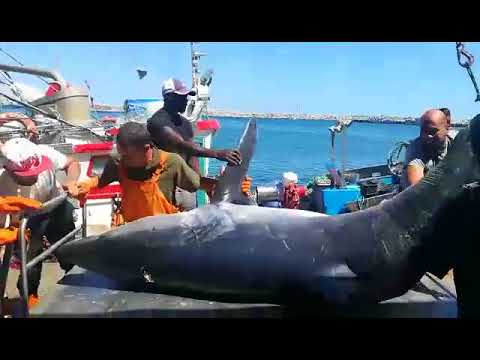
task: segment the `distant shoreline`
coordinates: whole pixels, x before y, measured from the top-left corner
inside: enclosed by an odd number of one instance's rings
[[[297,120],[320,121],[336,121],[341,117],[333,116],[324,117],[318,116],[312,116],[292,115],[288,116],[284,115],[265,114],[255,113],[248,114],[244,113],[228,113],[213,111],[208,111],[209,116],[215,116],[225,118],[252,118],[270,120],[276,120],[280,121],[285,120]],[[413,125],[419,125],[419,119],[407,118],[372,117],[366,116],[346,116],[345,119],[352,120],[355,122],[378,124],[390,124]],[[451,124],[453,128],[460,128],[468,126],[468,122],[456,122]]]
[[[373,116],[363,115],[356,115],[340,116],[329,114],[303,114],[281,113],[267,113],[245,112],[233,111],[214,109],[208,109],[208,115],[226,118],[252,118],[274,120],[294,120],[329,121],[336,121],[341,118],[358,122],[380,124],[392,124],[415,125],[419,125],[419,118],[382,115]],[[119,106],[104,104],[94,104],[92,110],[107,113],[114,113],[123,112],[123,107]],[[456,128],[460,128],[468,126],[469,121],[462,120],[452,123],[452,127]],[[16,108],[19,105],[2,104],[4,106]]]

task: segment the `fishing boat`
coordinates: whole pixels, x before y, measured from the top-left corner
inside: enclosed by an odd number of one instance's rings
[[[285,189],[289,184],[294,185],[299,199],[295,204],[296,208],[324,213],[328,215],[335,215],[362,210],[379,204],[383,201],[396,195],[401,189],[401,179],[404,168],[404,161],[409,142],[405,141],[397,142],[385,156],[385,163],[359,168],[347,168],[347,154],[342,154],[341,160],[337,162],[336,147],[336,142],[342,141],[342,149],[346,149],[347,134],[349,127],[357,121],[353,118],[339,118],[336,123],[328,128],[331,141],[331,149],[330,158],[326,165],[326,171],[316,176],[307,184],[297,184],[297,175],[288,172],[273,186],[260,185],[256,187],[255,191],[257,203],[261,206],[272,207],[291,207],[285,193]],[[449,137],[454,138],[458,132],[457,128],[463,127],[465,124],[456,124],[449,132]]]
[[[12,74],[20,73],[49,79],[48,88],[40,98],[20,102],[10,101],[8,105],[18,104],[17,108],[38,114],[34,117],[39,133],[38,143],[48,144],[65,154],[76,158],[81,166],[80,180],[93,176],[99,175],[109,156],[116,152],[114,139],[122,122],[126,120],[144,122],[156,111],[164,105],[160,99],[134,99],[125,101],[124,120],[110,116],[97,119],[91,106],[89,90],[83,86],[70,85],[58,71],[29,67],[0,64],[0,69],[8,79],[12,79]],[[212,82],[212,74],[210,70],[200,75],[200,58],[206,54],[200,53],[192,42],[191,47],[192,73],[192,88],[197,89],[197,96],[190,97],[184,117],[194,125],[194,141],[207,148],[212,147],[213,137],[220,128],[219,121],[208,117],[209,88]],[[87,223],[87,234],[110,230],[112,213],[121,199],[121,189],[118,183],[114,183],[101,189],[95,189],[88,195],[86,203],[77,212],[77,226]],[[18,128],[0,133],[0,140],[4,141],[15,136],[27,136],[23,129]],[[208,204],[208,197],[204,191],[197,191],[195,207]],[[208,176],[209,160],[201,158],[199,162],[202,176]],[[8,83],[15,94],[21,94],[13,80]],[[63,174],[59,174],[61,181]]]
[[[354,121],[350,119],[339,119],[336,124],[328,128],[331,139],[331,150],[330,159],[326,166],[325,172],[319,172],[319,176],[314,177],[308,184],[297,184],[297,174],[288,172],[273,186],[257,186],[255,190],[257,203],[261,206],[274,207],[287,207],[324,213],[328,215],[334,215],[361,210],[378,204],[382,201],[392,197],[399,192],[401,174],[403,170],[403,161],[408,144],[407,142],[398,142],[386,156],[386,163],[360,168],[346,168],[346,157],[344,153],[339,165],[336,156],[336,139],[345,142],[347,130]],[[290,204],[285,189],[292,184],[298,199],[295,204]]]

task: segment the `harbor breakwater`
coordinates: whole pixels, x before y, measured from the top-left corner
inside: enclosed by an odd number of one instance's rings
[[[285,120],[293,120],[336,121],[340,119],[351,120],[358,122],[369,123],[396,124],[415,125],[419,125],[420,118],[382,115],[351,115],[341,116],[329,114],[303,114],[281,113],[268,113],[246,112],[232,111],[213,109],[209,109],[208,114],[211,116],[218,116],[224,118],[253,118],[262,119]],[[469,121],[467,120],[455,120],[452,124],[453,127],[464,127],[468,125]]]

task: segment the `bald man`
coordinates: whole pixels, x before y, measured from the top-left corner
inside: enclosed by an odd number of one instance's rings
[[[450,120],[443,110],[437,109],[432,109],[425,112],[420,119],[420,136],[413,140],[408,147],[406,154],[405,161],[406,167],[402,175],[402,188],[404,189],[409,186],[418,183],[430,169],[443,159],[446,155],[452,139],[449,134]]]

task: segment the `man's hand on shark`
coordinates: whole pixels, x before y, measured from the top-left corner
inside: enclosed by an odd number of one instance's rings
[[[216,158],[219,160],[226,161],[231,165],[237,166],[241,165],[242,159],[240,152],[237,150],[230,150],[226,149],[228,150],[219,150],[218,149]]]
[[[215,193],[215,188],[217,184],[217,180],[215,179],[210,178],[206,177],[202,177],[201,179],[201,183],[200,188],[204,190],[210,198],[212,198],[214,193]],[[243,195],[247,197],[251,196],[251,191],[252,177],[246,176],[242,179],[241,186],[241,191]]]

